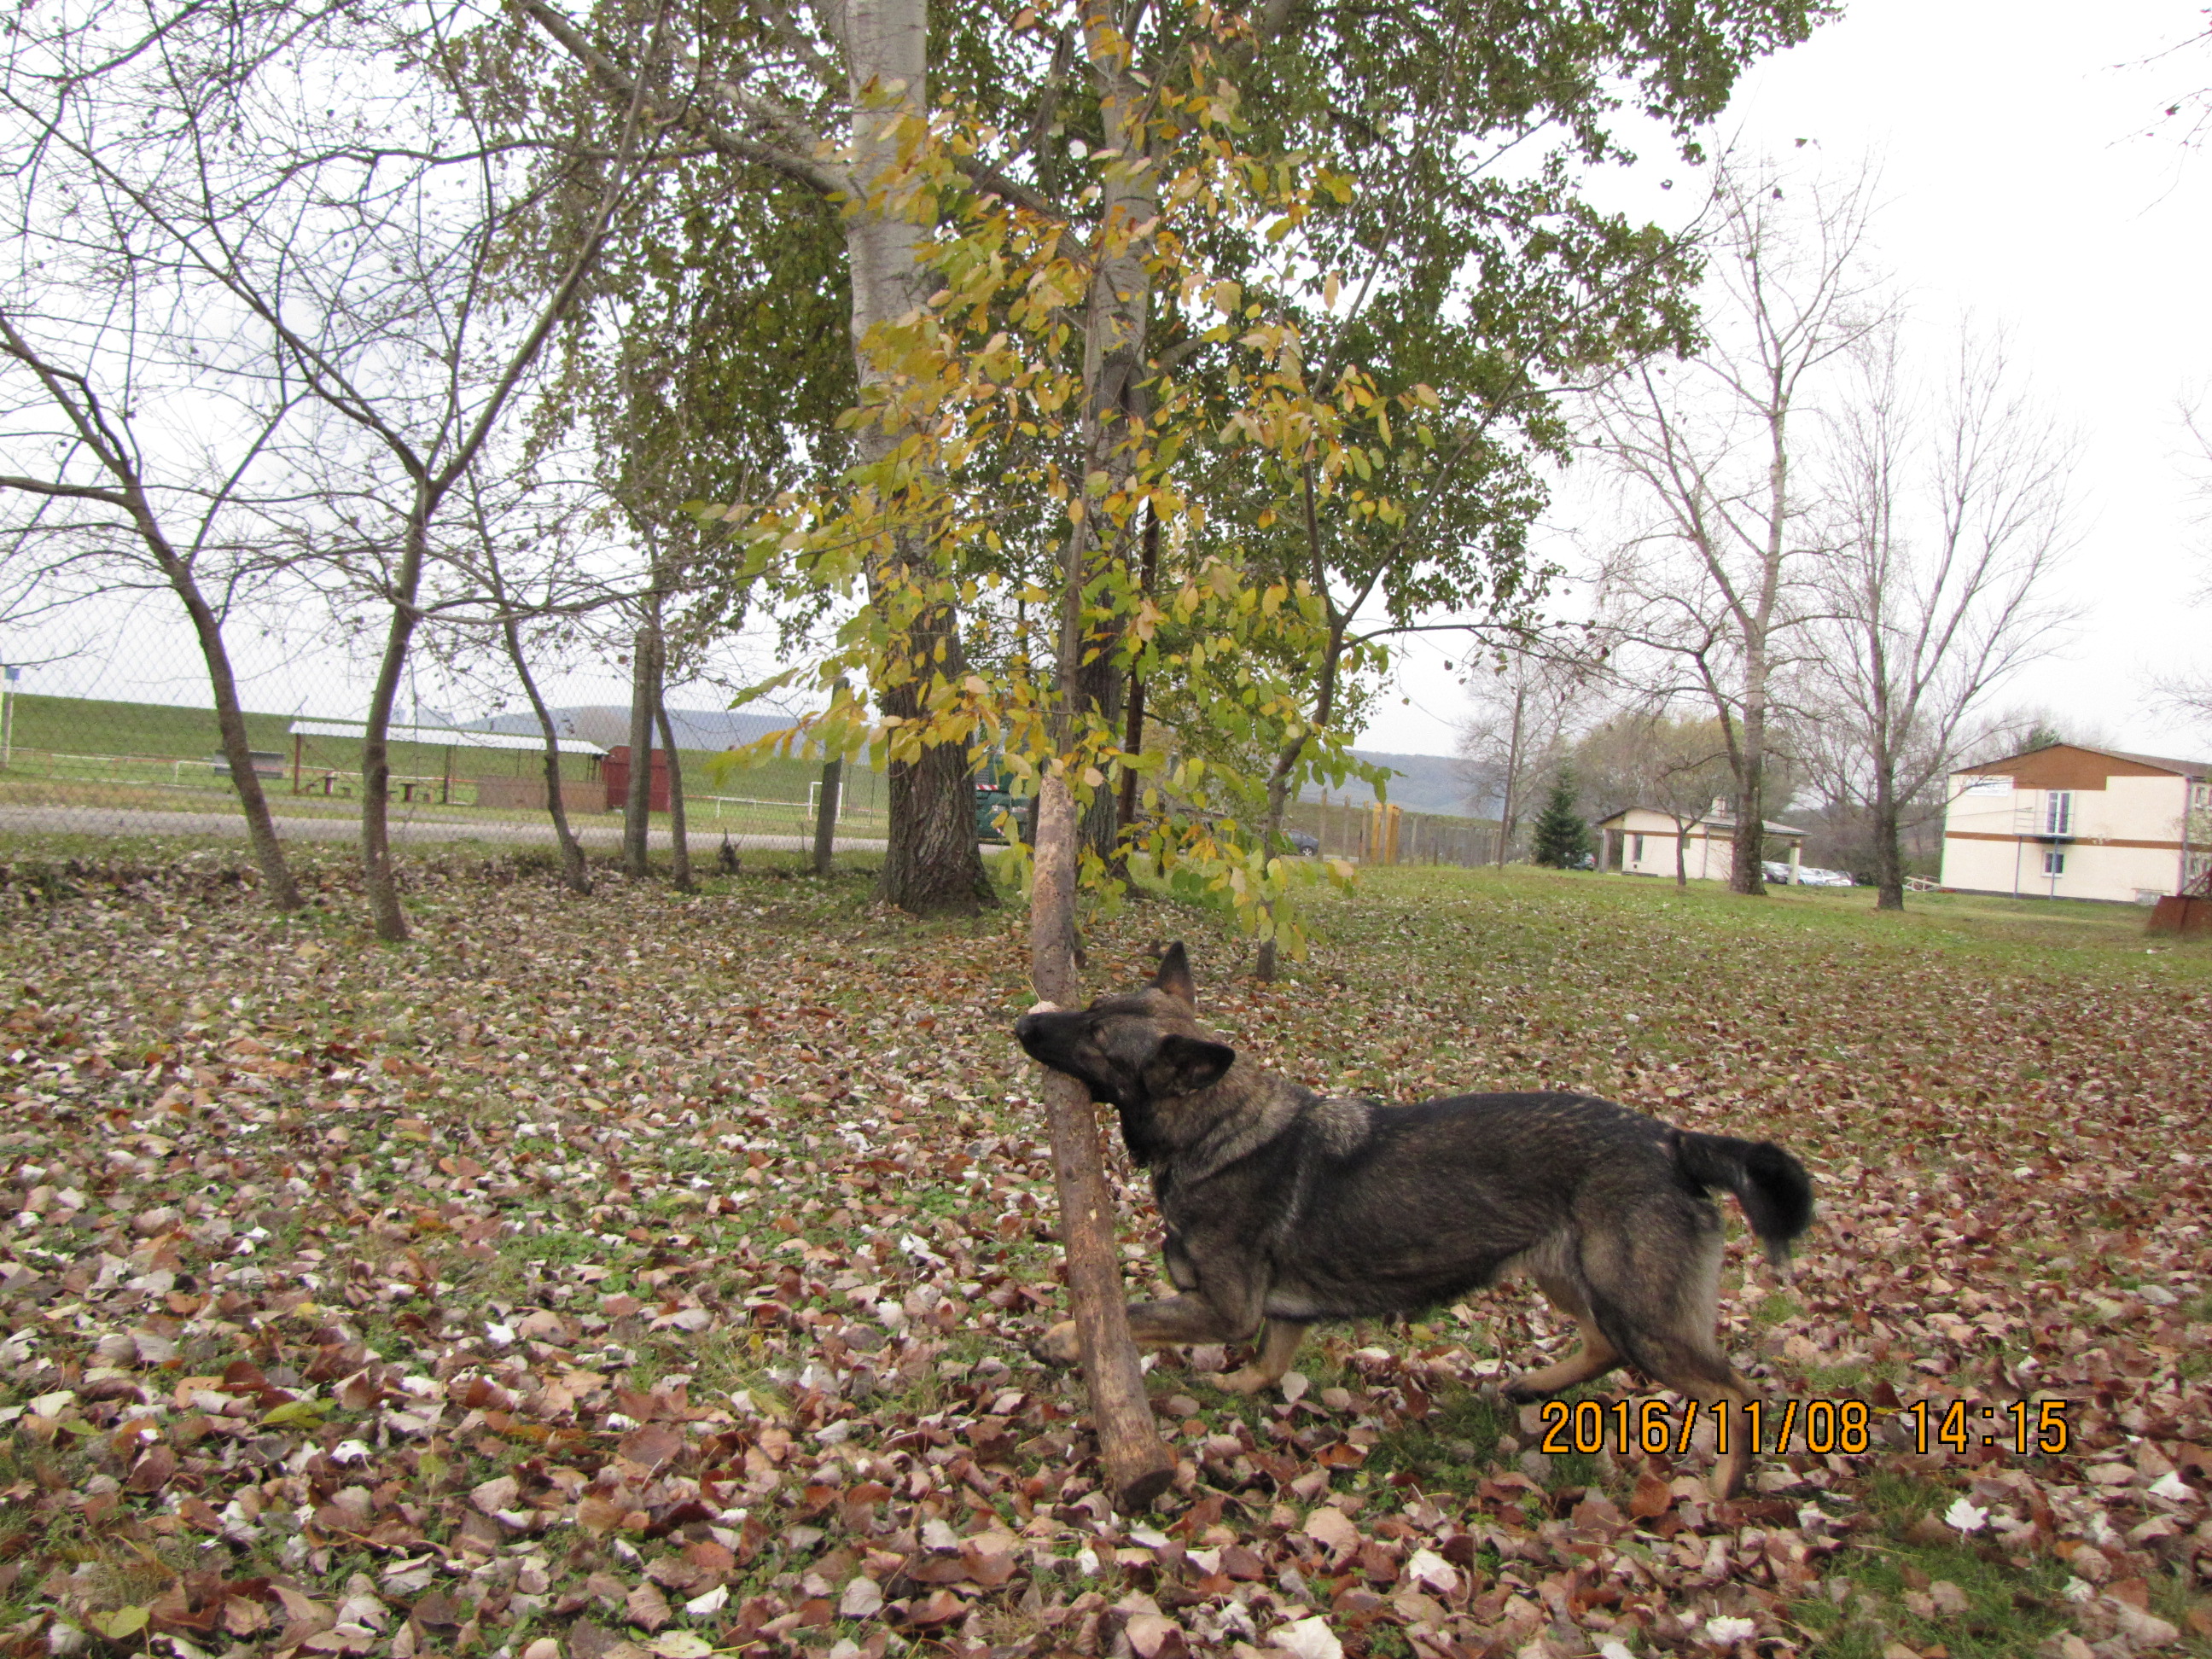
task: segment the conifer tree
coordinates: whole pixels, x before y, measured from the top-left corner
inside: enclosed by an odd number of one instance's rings
[[[1534,826],[1532,855],[1534,863],[1557,868],[1576,867],[1592,851],[1589,827],[1576,808],[1573,776],[1564,767],[1553,782],[1542,812]]]

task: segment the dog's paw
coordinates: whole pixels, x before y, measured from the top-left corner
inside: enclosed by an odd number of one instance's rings
[[[1214,1385],[1227,1392],[1247,1395],[1261,1392],[1279,1380],[1255,1367],[1249,1367],[1213,1378]]]
[[[1051,1364],[1067,1365],[1078,1363],[1081,1355],[1075,1322],[1070,1320],[1058,1322],[1048,1328],[1036,1343],[1034,1351],[1039,1358]]]

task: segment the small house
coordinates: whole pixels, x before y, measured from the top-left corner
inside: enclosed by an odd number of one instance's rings
[[[1731,868],[1736,823],[1725,800],[1715,799],[1710,810],[1684,826],[1675,816],[1643,806],[1632,806],[1600,821],[1601,848],[1599,869],[1670,878],[1677,874],[1677,842],[1682,841],[1684,872],[1691,879],[1728,880]],[[1794,879],[1800,863],[1804,830],[1769,821],[1764,824],[1764,842],[1771,859],[1786,855]]]
[[[2187,761],[2057,743],[1952,773],[1945,816],[1942,884],[1971,892],[2149,903],[2179,891],[2212,866],[2212,762]]]

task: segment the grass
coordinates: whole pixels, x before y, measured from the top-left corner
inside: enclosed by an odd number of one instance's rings
[[[1950,1499],[1949,1492],[1899,1474],[1878,1472],[1863,1492],[1869,1528],[1832,1561],[1821,1593],[1798,1602],[1793,1616],[1816,1639],[1813,1651],[1820,1659],[1881,1659],[1889,1643],[1900,1638],[1918,1651],[1941,1642],[1954,1659],[2013,1659],[2068,1626],[2061,1593],[2069,1576],[2063,1567],[2046,1558],[2008,1559],[1992,1547],[1938,1540],[1926,1517],[1941,1512]]]
[[[816,881],[791,858],[755,858],[689,902],[611,882],[590,902],[552,892],[545,859],[407,850],[416,940],[367,949],[343,848],[301,853],[319,908],[277,922],[220,884],[175,884],[158,906],[109,901],[96,871],[138,858],[218,873],[242,848],[70,839],[15,843],[0,859],[14,884],[83,883],[101,902],[23,925],[21,977],[117,975],[82,1013],[88,1039],[112,1006],[203,1048],[280,1017],[288,1048],[331,1040],[439,1061],[442,1079],[372,1079],[392,1118],[342,1152],[312,1142],[319,1119],[209,1129],[251,1162],[314,1156],[357,1168],[367,1208],[410,1201],[446,1152],[566,1167],[565,1193],[518,1181],[490,1209],[520,1226],[472,1254],[435,1231],[416,1238],[443,1306],[369,1304],[354,1322],[365,1340],[430,1364],[441,1346],[539,1302],[583,1316],[615,1292],[653,1301],[657,1268],[718,1310],[719,1330],[589,1328],[577,1353],[618,1348],[633,1385],[687,1372],[696,1397],[729,1389],[797,1397],[803,1330],[750,1324],[732,1304],[800,1259],[771,1228],[782,1217],[898,1301],[901,1285],[952,1279],[870,1251],[909,1231],[1029,1283],[1050,1282],[1049,1177],[1018,1158],[1015,1187],[929,1161],[875,1178],[841,1152],[823,1117],[865,1119],[879,1151],[899,1140],[948,1152],[983,1129],[1040,1133],[1005,1024],[1025,997],[1016,918],[913,924],[873,906],[866,860]],[[2102,1054],[2113,1113],[2154,1111],[2189,1040],[2156,1011],[2212,981],[2212,949],[2153,949],[2134,910],[1917,895],[1903,915],[1875,913],[1870,893],[1783,890],[1764,902],[1608,876],[1408,868],[1367,872],[1352,895],[1317,898],[1316,957],[1273,988],[1243,982],[1212,916],[1149,894],[1089,929],[1093,987],[1124,983],[1149,939],[1188,934],[1200,956],[1206,1012],[1242,1048],[1307,1081],[1402,1098],[1473,1085],[1587,1087],[1701,1126],[1776,1135],[1821,1161],[1823,1205],[1837,1221],[1911,1220],[1911,1251],[1965,1290],[2073,1296],[2045,1259],[2059,1248],[2118,1288],[2163,1282],[2172,1263],[2116,1251],[2119,1180],[2033,1229],[1960,1237],[1942,1204],[1911,1212],[1918,1188],[1992,1174],[1977,1137],[2040,1119],[2062,1147],[2083,1120],[2062,1091],[2027,1091]],[[1516,1288],[1399,1327],[1320,1332],[1301,1356],[1307,1401],[1231,1399],[1164,1359],[1149,1391],[1197,1401],[1188,1423],[1300,1458],[1275,1433],[1382,1422],[1364,1466],[1326,1474],[1320,1489],[1365,1494],[1379,1516],[1408,1482],[1456,1516],[1486,1506],[1535,1537],[1593,1486],[1626,1509],[1635,1468],[1598,1455],[1523,1462],[1541,1437],[1483,1386],[1495,1360],[1518,1370],[1567,1333]],[[1780,1613],[1816,1655],[1876,1659],[1893,1641],[1972,1657],[2027,1652],[2074,1619],[2063,1562],[2005,1554],[1932,1528],[1972,1471],[1875,1456],[1839,1472],[1824,1497],[1766,1498],[1865,1519]],[[1879,1255],[1823,1224],[1791,1288],[1731,1268],[1723,1294],[1730,1348],[1781,1386],[1840,1395],[1877,1376],[1906,1393],[1938,1337],[1922,1327],[1849,1364],[1854,1311],[1930,1322],[1960,1300],[1896,1278],[1869,1290]],[[953,1368],[972,1367],[1077,1410],[1074,1382],[1037,1369],[1021,1347],[1044,1315],[973,1305],[947,1328],[915,1313],[935,1346],[910,1374],[887,1370],[853,1423],[869,1456],[923,1414],[984,1408]],[[246,1213],[276,1233],[258,1257],[274,1272],[307,1243],[333,1278],[354,1237],[265,1176]],[[448,1445],[419,1483],[430,1510],[534,1451],[479,1434]],[[744,1182],[724,1129],[778,1158],[742,1212],[697,1218],[688,1185],[696,1175]],[[638,1116],[621,1155],[637,1190],[605,1205],[577,1127]],[[1073,1420],[1063,1415],[1010,1458],[1018,1475],[1061,1476]],[[699,1049],[680,1035],[699,1012],[757,1001],[782,1010]],[[1421,1373],[1359,1355],[1366,1344],[1425,1364],[1428,1408],[1389,1420],[1390,1392]],[[730,1589],[735,1601],[806,1563],[807,1550],[771,1547]],[[127,948],[140,939],[178,949],[217,950],[191,979]],[[25,1539],[0,1519],[0,1551],[58,1558],[75,1539]],[[1990,1387],[2003,1347],[1954,1352],[1954,1371]],[[2158,1576],[2152,1610],[2184,1624],[2186,1587]],[[452,1337],[401,1334],[400,1318],[453,1311]],[[264,972],[312,943],[326,950],[310,975]],[[1263,1486],[1231,1516],[1254,1531],[1277,1495]],[[1824,1360],[1784,1365],[1784,1344],[1810,1332]],[[1378,1626],[1353,1659],[1397,1653],[1397,1638]],[[129,924],[109,957],[90,952],[91,929]],[[2126,1146],[2199,1144],[2195,1122]],[[2148,1238],[2201,1211],[2127,1219]],[[1480,1491],[1520,1468],[1544,1491]],[[1125,1242],[1146,1243],[1150,1215],[1135,1200]],[[832,1290],[805,1303],[865,1323]],[[305,1326],[276,1315],[264,1326],[295,1346]],[[1975,1203],[2010,1202],[2014,1188],[1984,1186]],[[514,1648],[556,1621],[501,1632]],[[496,1038],[455,1036],[463,1012]],[[1082,1588],[1122,1592],[1113,1567]],[[2200,1287],[2176,1317],[2212,1312]],[[1683,1606],[1708,1592],[1679,1576]]]
[[[173,706],[18,694],[11,697],[14,760],[0,775],[0,803],[173,809],[181,801],[228,801],[232,790],[206,763],[221,748],[212,710]],[[775,757],[718,775],[716,751],[678,750],[693,818],[704,830],[713,820],[712,796],[804,805],[822,770],[817,761]],[[280,813],[351,816],[358,809],[319,793],[291,795],[292,714],[246,714],[249,746],[283,757],[285,777],[266,780]],[[479,812],[471,805],[476,775],[542,778],[542,758],[533,750],[452,752],[456,811],[537,823],[543,814]],[[362,744],[357,739],[320,737],[307,739],[301,757],[303,780],[318,789],[324,773],[337,774],[336,787],[357,794]],[[449,752],[441,745],[398,741],[391,745],[391,763],[396,777],[437,780],[446,775]],[[870,821],[881,811],[882,785],[875,775],[862,770],[848,779],[848,812]],[[576,781],[598,775],[591,756],[563,755],[563,776]]]

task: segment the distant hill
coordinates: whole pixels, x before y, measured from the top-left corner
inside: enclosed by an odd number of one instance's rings
[[[1408,811],[1455,816],[1478,816],[1469,802],[1469,788],[1455,757],[1353,750],[1359,759],[1389,768],[1396,775],[1388,786],[1388,799]],[[717,752],[794,725],[788,716],[728,709],[708,710],[671,708],[668,713],[680,749]],[[629,741],[629,709],[623,705],[585,705],[554,708],[561,734],[611,748]],[[478,729],[534,734],[538,729],[533,714],[509,713],[472,724]],[[1374,792],[1363,783],[1330,792],[1332,800],[1372,801]],[[1309,788],[1304,799],[1317,799],[1320,791]]]
[[[1363,761],[1389,768],[1396,775],[1386,786],[1388,801],[1411,811],[1466,817],[1480,816],[1477,805],[1470,800],[1471,788],[1462,773],[1462,763],[1454,757],[1382,752],[1355,749],[1352,753]],[[1374,791],[1364,783],[1354,781],[1342,791],[1330,790],[1331,800],[1373,801]],[[1317,800],[1320,790],[1309,788],[1303,798]],[[1495,812],[1495,800],[1486,803],[1491,811]]]

